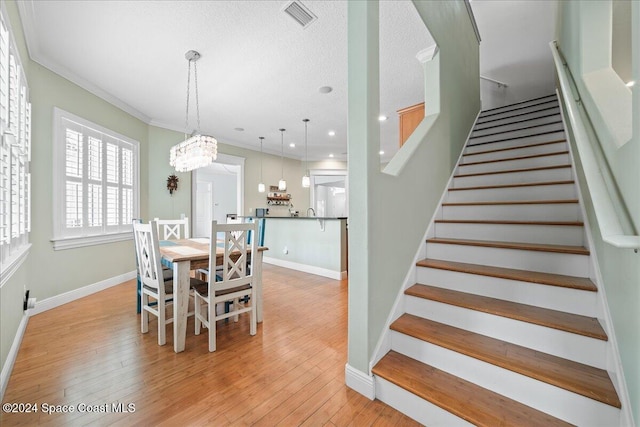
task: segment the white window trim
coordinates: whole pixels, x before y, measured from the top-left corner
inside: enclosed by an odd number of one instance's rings
[[[20,176],[17,183],[18,187],[19,200],[15,203],[11,201],[14,195],[12,188],[2,188],[3,195],[9,197],[10,203],[0,197],[0,203],[7,203],[8,209],[4,211],[9,225],[9,230],[0,244],[0,288],[3,287],[28,257],[31,245],[30,240],[30,226],[31,192],[30,177],[31,137],[31,106],[29,102],[29,89],[19,52],[15,44],[14,32],[8,19],[4,1],[0,5],[0,18],[6,30],[6,42],[3,53],[2,61],[9,61],[9,56],[13,59],[15,66],[15,77],[19,86],[12,88],[17,92],[14,101],[17,105],[14,120],[14,127],[10,127],[10,89],[5,87],[7,95],[5,109],[7,116],[0,120],[0,135],[3,151],[9,158],[9,187],[14,184],[12,176],[16,173]],[[2,81],[6,83],[11,82],[11,77],[7,74]],[[17,172],[12,169],[16,161],[20,163]],[[2,71],[9,73],[9,62]],[[17,227],[18,235],[14,236],[13,226]],[[17,214],[19,224],[14,224],[14,218]],[[9,145],[7,139],[15,139]],[[15,149],[24,151],[16,153]],[[16,214],[13,209],[18,209]],[[16,139],[20,145],[16,145]]]
[[[140,208],[140,149],[139,142],[73,114],[58,108],[54,106],[53,123],[54,129],[53,146],[53,179],[54,187],[53,210],[53,231],[54,235],[51,240],[54,250],[65,250],[134,239],[131,231],[124,232],[120,231],[92,235],[72,236],[64,235],[64,210],[63,199],[60,195],[64,194],[65,180],[65,159],[64,140],[61,140],[63,130],[62,119],[66,119],[131,144],[134,148],[136,159],[135,163],[134,184],[134,218],[139,216]]]

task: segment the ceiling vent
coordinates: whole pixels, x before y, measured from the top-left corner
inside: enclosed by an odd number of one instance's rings
[[[304,28],[306,28],[310,25],[317,20],[317,16],[312,13],[308,8],[298,1],[295,0],[290,3],[284,8],[284,12],[292,18]]]

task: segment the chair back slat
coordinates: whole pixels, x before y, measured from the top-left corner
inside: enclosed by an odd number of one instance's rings
[[[211,249],[209,271],[216,271],[216,255],[217,247],[222,247],[224,251],[222,269],[217,271],[217,274],[209,274],[210,286],[218,291],[253,283],[253,274],[251,270],[248,266],[252,263],[257,249],[256,239],[250,239],[249,236],[256,233],[257,227],[257,223],[223,224],[218,224],[213,220],[211,232]],[[216,237],[222,236],[222,240],[216,241]]]
[[[161,220],[157,218],[153,219],[157,224],[159,240],[172,240],[187,239],[190,237],[189,228],[189,222],[187,217],[180,219]]]
[[[138,264],[138,273],[143,286],[147,286],[158,290],[159,294],[164,294],[164,282],[161,265],[161,257],[159,249],[159,242],[157,229],[157,225],[153,221],[148,224],[135,223],[133,224],[137,258]]]

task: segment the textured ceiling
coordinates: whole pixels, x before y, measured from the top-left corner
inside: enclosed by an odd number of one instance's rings
[[[265,136],[265,151],[280,155],[280,128],[285,128],[285,156],[297,158],[304,157],[304,118],[310,118],[308,151],[310,160],[326,159],[331,153],[339,160],[346,160],[347,114],[347,3],[343,1],[302,1],[319,18],[305,29],[282,11],[289,1],[111,1],[23,0],[19,6],[31,58],[148,123],[183,132],[185,128],[187,62],[183,54],[192,48],[203,55],[198,64],[201,130],[217,137],[221,143],[258,149],[260,136]],[[390,118],[381,124],[381,148],[386,152],[381,160],[386,161],[398,150],[397,110],[423,101],[422,68],[414,55],[434,43],[410,0],[380,1],[381,113]],[[502,37],[512,45],[526,38],[540,45],[551,40],[546,33],[525,34],[504,24],[511,18],[503,12],[518,14],[518,6],[504,7],[506,3],[535,5],[557,3],[542,1],[516,2],[473,0],[472,7],[481,6],[483,19],[477,21],[480,31],[502,32]],[[506,51],[494,53],[495,49],[484,40],[481,49],[482,70],[500,70],[502,79],[509,80]],[[334,90],[328,94],[319,93],[320,86],[331,86]],[[534,15],[538,19],[552,19],[543,11]],[[196,127],[195,116],[191,113],[189,131]],[[294,150],[288,146],[291,142],[298,144]],[[504,34],[503,27],[514,33]],[[336,136],[327,135],[332,129]]]

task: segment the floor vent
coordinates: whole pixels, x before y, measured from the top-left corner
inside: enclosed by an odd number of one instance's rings
[[[304,28],[306,28],[314,22],[318,18],[308,8],[301,3],[297,1],[293,1],[284,8],[284,12],[290,16]]]

